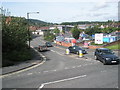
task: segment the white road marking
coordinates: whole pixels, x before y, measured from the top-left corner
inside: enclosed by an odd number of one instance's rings
[[[43,71],[45,73],[50,71]]]
[[[51,51],[56,53],[62,56],[64,55],[56,51],[52,50]]]
[[[66,69],[70,69],[67,67],[63,68]]]
[[[80,65],[76,67],[81,67],[83,65]]]
[[[82,66],[87,66],[89,64],[85,64]]]
[[[80,75],[82,76],[78,76],[70,78],[59,80],[51,82],[49,82],[41,84],[41,85],[38,89],[38,90],[42,89],[45,85],[57,83],[61,82],[68,81],[80,78],[86,77],[88,75]]]
[[[102,70],[104,71],[100,71],[103,72],[108,72],[106,70]]]
[[[58,54],[62,56],[64,56],[64,55],[58,52],[55,52]]]
[[[54,50],[50,50],[50,51],[55,52]]]
[[[50,72],[53,72],[58,70],[50,70]]]
[[[29,73],[26,75],[32,75],[34,73]]]
[[[76,66],[71,67],[74,68],[76,68]]]

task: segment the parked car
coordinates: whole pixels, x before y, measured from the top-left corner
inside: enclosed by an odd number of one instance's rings
[[[70,53],[74,53],[79,54],[79,50],[82,50],[82,53],[85,54],[87,53],[87,51],[81,47],[79,46],[72,46],[68,47],[68,48],[70,52]]]
[[[39,45],[38,47],[38,51],[47,51],[48,49],[46,45]]]
[[[48,47],[52,47],[53,46],[51,42],[47,42],[44,44]]]
[[[97,48],[95,51],[94,55],[95,59],[101,61],[104,65],[109,64],[110,64],[117,63],[115,64],[119,63],[120,60],[119,57],[116,56],[112,50],[105,48]]]

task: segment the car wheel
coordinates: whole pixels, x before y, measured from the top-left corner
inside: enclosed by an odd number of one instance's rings
[[[98,60],[97,56],[94,56],[95,60]]]

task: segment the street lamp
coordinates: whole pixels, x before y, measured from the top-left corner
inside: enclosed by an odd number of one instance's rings
[[[27,14],[28,26],[28,36],[29,40],[28,43],[29,45],[28,45],[30,49],[30,35],[29,24],[29,14],[39,14],[39,12],[28,12]]]

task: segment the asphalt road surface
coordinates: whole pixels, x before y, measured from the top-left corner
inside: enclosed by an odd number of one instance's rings
[[[93,54],[94,50],[91,50],[87,49],[88,53],[89,54],[84,55],[84,57],[80,58],[75,54],[65,55],[65,48],[59,47],[60,46],[49,47],[49,51],[43,52],[41,52],[42,54],[46,56],[46,58],[47,58],[45,63],[35,68],[31,69],[27,71],[23,71],[23,72],[5,77],[2,80],[3,87],[1,88],[14,88],[12,89],[21,88],[35,88],[39,90],[43,88],[118,88],[118,65],[104,65],[100,62],[95,60]],[[38,45],[42,43],[42,44],[45,43],[42,39],[42,37],[35,37],[31,42],[31,46],[33,46],[36,50],[38,46]]]

